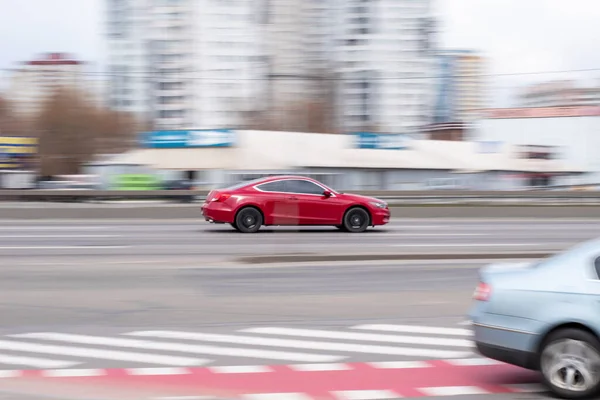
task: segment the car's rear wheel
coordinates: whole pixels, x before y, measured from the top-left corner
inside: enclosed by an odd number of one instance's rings
[[[553,393],[562,398],[571,399],[581,399],[593,397],[600,392],[600,341],[592,334],[584,330],[569,328],[552,333],[544,342],[541,347],[539,363],[544,383]]]
[[[253,207],[245,207],[239,211],[236,217],[235,224],[240,232],[245,233],[254,233],[258,231],[263,224],[263,220],[262,215],[259,210]]]
[[[369,225],[370,221],[370,217],[367,211],[359,207],[355,207],[348,210],[344,216],[343,224],[344,230],[355,233],[358,232],[362,232],[366,231]]]

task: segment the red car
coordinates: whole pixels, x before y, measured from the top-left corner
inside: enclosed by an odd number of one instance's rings
[[[210,223],[229,223],[238,231],[246,233],[256,233],[262,225],[295,226],[335,226],[339,229],[350,232],[364,232],[368,227],[387,224],[390,218],[390,212],[387,204],[383,201],[374,198],[337,192],[317,181],[309,178],[297,176],[277,176],[244,182],[225,189],[211,191],[202,207],[202,214]]]

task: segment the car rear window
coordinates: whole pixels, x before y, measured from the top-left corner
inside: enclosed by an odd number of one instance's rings
[[[224,189],[225,190],[235,190],[260,182],[264,180],[264,178],[258,178],[260,179],[256,179],[247,181],[240,182]]]

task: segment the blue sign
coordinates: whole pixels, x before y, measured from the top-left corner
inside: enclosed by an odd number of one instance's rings
[[[377,149],[400,150],[408,149],[412,138],[406,135],[400,134],[384,134],[362,132],[358,133],[354,133],[355,139],[355,147],[361,149]]]
[[[143,134],[142,141],[142,146],[149,148],[191,148],[214,147],[232,147],[235,143],[235,132],[227,129],[215,129],[211,130],[184,130],[162,131],[156,131]]]

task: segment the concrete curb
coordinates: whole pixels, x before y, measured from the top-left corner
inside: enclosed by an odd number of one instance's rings
[[[300,263],[309,262],[371,261],[409,261],[432,260],[474,260],[485,259],[489,260],[502,259],[539,259],[549,257],[555,253],[549,252],[510,252],[505,253],[430,253],[426,254],[420,253],[383,254],[379,253],[373,254],[290,254],[266,256],[247,256],[235,258],[235,262],[250,264]]]
[[[191,220],[195,219],[202,220],[199,205],[171,205],[167,206],[141,205],[124,207],[117,205],[97,205],[66,207],[49,207],[0,207],[0,220],[57,220],[100,219],[135,220],[144,219],[165,220],[174,219]],[[453,206],[449,205],[439,206],[427,205],[429,206],[400,206],[391,208],[392,218],[424,219],[429,218],[492,218],[570,218],[587,219],[600,218],[600,206],[539,206],[535,207],[527,206]]]

